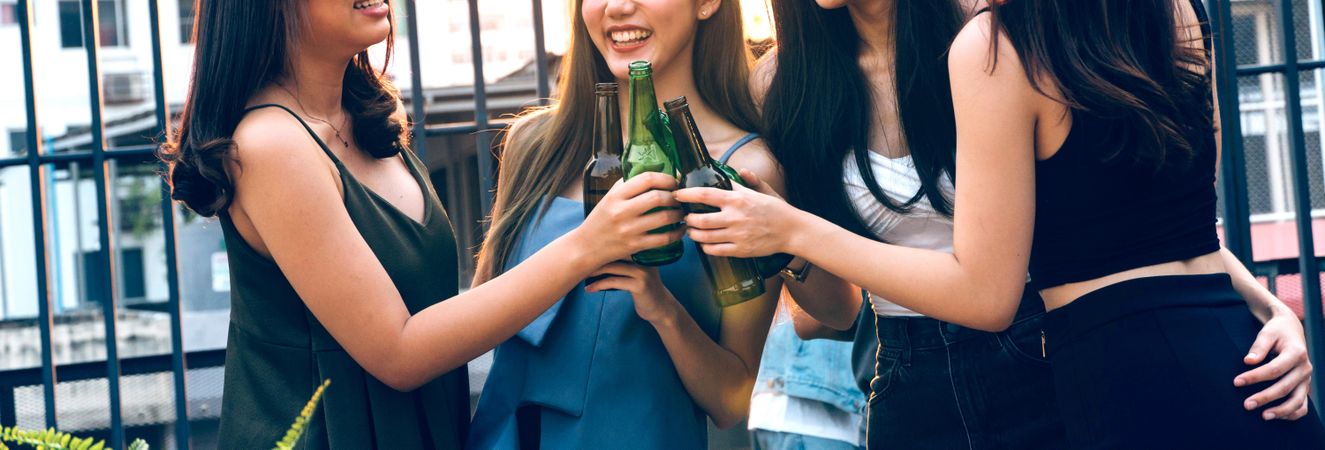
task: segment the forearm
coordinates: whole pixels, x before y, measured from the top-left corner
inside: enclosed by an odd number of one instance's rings
[[[727,428],[739,422],[748,414],[750,398],[759,366],[759,352],[744,360],[737,352],[724,347],[710,338],[684,308],[677,302],[671,302],[674,306],[664,318],[653,323],[687,391],[701,408],[705,411],[719,428]],[[731,308],[757,307],[751,303],[765,301],[777,301],[775,297],[767,298],[770,294]],[[759,339],[761,351],[763,339]]]
[[[852,326],[844,330],[839,330],[826,325],[797,306],[795,302],[790,302],[789,309],[795,332],[801,340],[825,339],[851,342],[854,338],[854,330],[855,322],[853,321]]]
[[[788,251],[812,262],[817,268],[834,274],[869,291],[923,315],[981,330],[1000,331],[1010,323],[1019,303],[1025,280],[1025,269],[1011,270],[983,261],[960,261],[956,254],[887,244],[862,237],[808,213],[801,213],[797,221],[798,232],[788,243]],[[858,310],[853,308],[850,312],[853,319]],[[1019,272],[1020,278],[1010,275]]]
[[[1221,247],[1220,254],[1226,271],[1231,278],[1234,288],[1246,301],[1250,310],[1261,322],[1265,322],[1278,313],[1292,313],[1290,309],[1261,284],[1249,270],[1229,250]]]
[[[809,275],[803,282],[790,281],[785,284],[796,305],[821,326],[837,331],[845,330],[851,328],[861,304],[861,297],[859,288],[826,270],[811,268]],[[802,263],[803,258],[799,258],[791,264],[796,265]]]
[[[398,365],[393,371],[402,379],[397,383],[406,390],[416,387],[441,374],[463,365],[508,339],[535,319],[590,274],[597,265],[576,241],[576,235],[568,234],[554,241],[507,272],[452,298],[433,305],[408,318],[401,329],[391,360]]]

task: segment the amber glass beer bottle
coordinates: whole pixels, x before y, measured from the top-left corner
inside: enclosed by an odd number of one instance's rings
[[[646,172],[657,172],[676,177],[676,154],[671,134],[667,129],[656,99],[651,72],[651,64],[645,60],[630,63],[629,76],[630,114],[629,139],[622,164],[626,180]],[[666,265],[676,261],[681,257],[683,250],[680,240],[664,246],[639,252],[631,256],[634,262],[641,265],[652,266]],[[650,231],[660,233],[675,230],[680,224],[673,224]],[[648,212],[656,212],[659,208]]]
[[[618,98],[618,83],[598,83],[595,87],[596,104],[592,146],[593,155],[585,170],[583,180],[583,197],[586,217],[603,198],[614,184],[623,177],[622,164],[623,147]]]
[[[728,190],[732,189],[732,183],[728,176],[720,171],[712,159],[701,137],[684,96],[665,102],[664,107],[669,118],[669,127],[674,138],[678,159],[678,170],[681,177],[680,184],[681,188],[706,187]],[[765,289],[762,279],[752,259],[720,257],[703,254],[700,258],[720,306],[731,306],[764,294]],[[713,206],[696,203],[684,204],[688,213],[707,213],[718,211]]]

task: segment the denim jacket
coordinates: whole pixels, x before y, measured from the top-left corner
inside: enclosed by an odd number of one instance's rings
[[[770,331],[763,353],[754,392],[781,392],[789,396],[819,401],[848,412],[860,413],[865,405],[865,396],[857,387],[852,369],[852,343],[821,339],[806,341],[799,338],[796,334],[791,320],[778,320]]]

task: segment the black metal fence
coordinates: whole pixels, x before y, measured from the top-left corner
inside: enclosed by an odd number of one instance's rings
[[[1277,291],[1277,281],[1283,274],[1320,274],[1319,260],[1315,252],[1312,210],[1311,176],[1308,169],[1308,150],[1305,136],[1300,81],[1303,72],[1325,68],[1325,59],[1302,60],[1299,53],[1297,16],[1299,12],[1292,0],[1273,1],[1278,7],[1278,40],[1282,55],[1279,63],[1259,65],[1240,65],[1236,49],[1237,40],[1250,37],[1239,37],[1233,23],[1233,3],[1239,3],[1231,0],[1207,0],[1215,36],[1215,58],[1218,63],[1217,84],[1218,101],[1221,112],[1222,152],[1220,181],[1226,247],[1257,273],[1265,277],[1269,286]],[[1296,268],[1284,261],[1253,261],[1247,176],[1241,118],[1240,114],[1239,79],[1273,73],[1283,74],[1282,93],[1286,108],[1287,141],[1291,156],[1290,162],[1293,198],[1296,208],[1295,220],[1299,247]],[[1318,366],[1325,361],[1325,317],[1322,313],[1321,296],[1321,281],[1319,276],[1299,276],[1300,288],[1307,338],[1313,363]],[[1321,376],[1314,379],[1313,396],[1318,405],[1322,388]]]
[[[152,145],[113,146],[107,141],[99,47],[101,27],[100,0],[81,0],[82,45],[86,53],[91,113],[89,149],[55,152],[44,148],[35,85],[32,0],[18,0],[11,11],[19,27],[26,116],[26,155],[0,159],[0,169],[27,166],[32,204],[36,298],[41,357],[40,367],[0,371],[0,424],[16,424],[15,391],[22,387],[40,386],[45,427],[59,427],[57,385],[65,383],[104,378],[108,393],[110,444],[121,448],[126,440],[121,393],[121,378],[146,373],[169,374],[173,391],[173,445],[178,448],[190,448],[190,400],[187,377],[191,370],[223,365],[224,350],[185,352],[175,209],[167,195],[160,195],[159,212],[164,235],[167,295],[163,310],[169,314],[170,355],[121,358],[117,349],[117,312],[121,311],[118,279],[117,214],[109,194],[116,162],[143,164],[152,161]],[[1282,61],[1274,64],[1221,64],[1219,75],[1219,103],[1222,109],[1223,149],[1221,188],[1225,244],[1276,289],[1280,276],[1321,273],[1314,249],[1308,147],[1305,137],[1299,74],[1325,68],[1325,59],[1300,59],[1298,52],[1294,0],[1269,0],[1280,7],[1278,12]],[[51,235],[51,166],[74,163],[90,167],[95,193],[100,250],[90,262],[101,266],[85,284],[98,292],[105,339],[105,361],[56,364],[52,342],[55,319]],[[1285,75],[1281,90],[1286,103],[1287,129],[1300,256],[1294,261],[1253,262],[1248,184],[1239,111],[1239,79],[1274,73]],[[491,116],[483,65],[483,51],[478,0],[468,0],[468,20],[473,66],[473,123],[427,124],[427,103],[420,68],[420,51],[415,0],[405,0],[403,20],[409,42],[408,59],[412,84],[407,96],[414,121],[415,149],[422,157],[428,153],[428,137],[471,136],[477,150],[477,189],[481,214],[488,213],[495,169],[491,153],[493,134],[503,126]],[[173,116],[167,99],[163,71],[159,0],[146,0],[149,7],[155,104],[153,136],[166,136]],[[1321,314],[1320,277],[1299,277],[1313,362],[1322,367],[1325,362],[1325,317]],[[1234,45],[1238,38],[1231,14],[1233,0],[1209,0],[1216,37],[1216,57],[1221,61],[1237,61]],[[541,0],[532,0],[536,86],[531,100],[545,101],[550,92]],[[1321,377],[1317,377],[1314,393],[1322,392]]]
[[[40,368],[0,371],[0,424],[16,424],[15,392],[21,387],[40,385],[45,427],[59,428],[57,385],[96,378],[106,380],[109,415],[109,443],[118,448],[126,442],[121,393],[121,377],[149,373],[172,373],[174,416],[174,447],[190,448],[189,394],[186,376],[190,370],[223,365],[224,350],[184,351],[176,221],[177,211],[162,185],[159,208],[164,233],[168,300],[163,309],[170,314],[170,355],[121,358],[118,351],[117,312],[121,311],[117,272],[116,211],[109,196],[116,161],[141,164],[153,158],[154,145],[118,147],[107,144],[100,48],[103,16],[98,9],[107,5],[100,0],[81,0],[82,46],[86,54],[91,112],[89,130],[91,141],[88,151],[53,152],[43,148],[34,65],[33,0],[18,0],[9,11],[19,28],[27,126],[24,156],[0,159],[0,169],[27,166],[31,185],[33,228],[37,318],[42,351]],[[94,263],[102,266],[86,284],[99,292],[93,295],[100,300],[105,338],[105,361],[57,365],[52,344],[54,323],[51,248],[50,174],[52,165],[76,163],[91,167],[95,186],[100,250]],[[473,67],[473,123],[431,125],[426,123],[426,102],[420,68],[420,46],[410,44],[408,57],[412,84],[408,94],[414,125],[415,152],[426,155],[428,137],[472,135],[476,142],[479,173],[477,177],[483,215],[491,201],[494,165],[490,151],[493,132],[500,128],[489,115],[483,64],[478,0],[468,0],[468,17]],[[167,98],[163,73],[160,10],[161,0],[148,0],[155,107],[155,127],[152,134],[164,138],[171,130],[172,113]],[[531,0],[535,32],[536,76],[536,99],[549,97],[541,0]],[[418,42],[418,26],[415,1],[406,0],[403,20],[410,43]]]

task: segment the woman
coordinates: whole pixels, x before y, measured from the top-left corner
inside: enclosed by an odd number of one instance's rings
[[[564,288],[565,299],[536,322],[499,347],[475,416],[470,445],[476,448],[701,448],[706,446],[707,415],[720,427],[732,426],[746,415],[763,344],[781,286],[770,285],[766,296],[721,310],[710,292],[695,245],[687,244],[682,261],[656,269],[619,262],[605,265],[597,274],[614,275],[587,285]],[[577,225],[582,218],[581,177],[591,149],[588,126],[593,116],[593,89],[596,82],[616,81],[625,87],[631,61],[651,60],[658,99],[686,96],[708,149],[716,156],[777,181],[772,157],[748,131],[756,126],[756,114],[748,92],[749,53],[744,44],[738,2],[715,0],[585,0],[574,4],[572,40],[563,68],[557,104],[526,115],[516,122],[506,139],[491,228],[480,254],[476,286],[483,287],[533,250]],[[628,112],[629,96],[621,94],[622,112]]]
[[[773,1],[779,40],[775,73],[769,69],[756,90],[766,92],[764,120],[771,146],[785,169],[790,201],[858,236],[913,248],[951,252],[953,241],[952,205],[955,134],[945,55],[949,44],[974,9],[972,2],[899,0],[819,1]],[[874,291],[867,297],[875,330],[869,337],[880,349],[870,385],[868,441],[873,448],[1064,448],[1062,424],[1052,412],[1056,408],[1048,365],[1038,353],[1042,308],[1037,297],[1028,295],[1009,330],[994,334],[921,315]],[[840,330],[853,325],[861,301],[860,291],[827,272],[815,271],[788,287],[799,304]],[[818,334],[805,322],[819,322],[797,314],[801,334]],[[792,268],[804,267],[804,261],[793,261]],[[832,77],[834,84],[814,81]]]
[[[469,420],[466,362],[508,338],[554,303],[567,290],[607,262],[680,238],[646,231],[678,220],[679,214],[642,212],[676,203],[649,190],[675,187],[668,176],[641,178],[617,187],[583,224],[503,276],[464,294],[457,294],[457,249],[449,220],[418,159],[410,152],[397,91],[369,64],[367,48],[386,39],[390,56],[392,28],[389,6],[383,2],[339,0],[203,1],[195,34],[197,46],[192,84],[177,135],[162,148],[175,197],[203,216],[219,216],[230,261],[232,304],[219,442],[222,449],[258,448],[276,441],[322,380],[333,381],[306,430],[306,448],[461,448]]]
[[[1209,63],[1204,55],[1199,2],[1122,0],[1079,1],[1013,0],[970,22],[954,41],[949,61],[957,131],[957,186],[953,254],[867,242],[767,195],[684,190],[676,194],[682,202],[704,202],[724,208],[720,214],[687,216],[691,236],[717,255],[752,255],[785,250],[918,312],[981,329],[1000,330],[1012,322],[1028,267],[1048,310],[1044,333],[1062,416],[1071,446],[1089,448],[1321,448],[1325,443],[1320,424],[1307,400],[1310,375],[1300,323],[1284,305],[1263,289],[1239,262],[1220,247],[1215,232],[1215,146]]]

